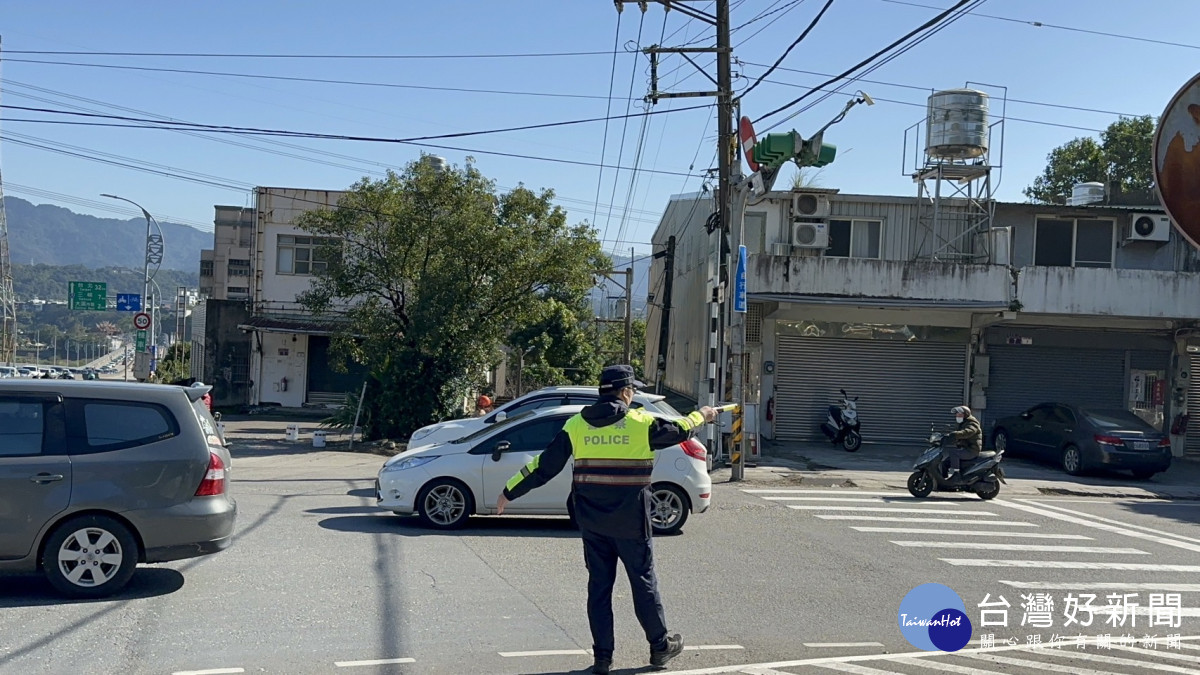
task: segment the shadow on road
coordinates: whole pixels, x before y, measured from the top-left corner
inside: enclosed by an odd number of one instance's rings
[[[48,606],[71,604],[89,604],[109,602],[119,602],[157,597],[174,593],[183,587],[185,580],[183,574],[173,569],[139,567],[126,586],[118,593],[107,597],[94,599],[79,599],[62,597],[41,575],[27,574],[0,577],[0,608]]]
[[[1200,524],[1200,501],[1175,501],[1167,503],[1143,502],[1122,503],[1121,506],[1130,512],[1147,515],[1166,520],[1171,520],[1182,523],[1195,524]]]
[[[375,492],[374,488],[359,488],[350,490],[346,494],[349,496],[365,498],[375,498]]]
[[[552,670],[522,671],[522,675],[582,675],[592,673],[591,665],[582,668],[571,670]],[[651,672],[667,672],[663,670],[649,665],[635,668],[614,668],[610,671],[611,675],[632,675]]]
[[[507,516],[503,517],[474,517],[462,528],[451,530],[441,530],[426,526],[417,516],[403,517],[373,509],[376,514],[349,515],[333,517],[318,521],[321,527],[332,531],[378,534],[392,534],[411,537],[436,536],[487,536],[577,538],[579,534],[568,518]]]

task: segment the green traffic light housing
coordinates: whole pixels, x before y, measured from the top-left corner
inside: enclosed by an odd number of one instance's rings
[[[777,169],[788,161],[793,161],[800,167],[810,166],[821,167],[832,163],[836,156],[836,145],[823,143],[823,132],[806,141],[796,130],[787,133],[769,134],[757,142],[752,150],[753,159],[759,164],[768,169]]]

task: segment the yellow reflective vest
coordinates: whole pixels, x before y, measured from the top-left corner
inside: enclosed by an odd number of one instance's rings
[[[573,480],[575,484],[640,485],[649,485],[654,461],[654,453],[649,443],[649,432],[655,418],[641,410],[630,409],[620,421],[604,427],[593,427],[578,413],[566,422],[564,429],[570,440],[574,458]]]

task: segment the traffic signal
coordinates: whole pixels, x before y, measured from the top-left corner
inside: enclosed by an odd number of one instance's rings
[[[796,131],[785,133],[769,134],[757,142],[752,151],[754,160],[766,169],[779,169],[786,161],[794,161],[798,166],[805,167],[809,166],[822,167],[833,162],[836,155],[836,146],[823,142],[823,133],[819,134],[811,139],[806,140]]]
[[[834,161],[836,154],[836,146],[831,144],[823,143],[823,132],[813,138],[803,142],[801,150],[796,158],[796,163],[803,167],[809,166],[820,167],[830,164]]]

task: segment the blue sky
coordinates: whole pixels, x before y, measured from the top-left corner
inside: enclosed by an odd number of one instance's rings
[[[200,123],[396,138],[605,116],[618,14],[609,0],[532,0],[515,3],[492,0],[295,2],[213,0],[197,3],[7,0],[0,30],[5,58],[0,68],[0,103],[60,109],[68,104],[108,114],[151,114]],[[1115,122],[1117,114],[1158,114],[1180,86],[1196,73],[1198,49],[1081,32],[1091,31],[1199,46],[1200,4],[1192,0],[990,0],[975,12],[1014,20],[968,15],[867,77],[845,88],[848,95],[861,88],[879,101],[874,107],[858,106],[825,136],[840,149],[837,160],[820,174],[820,185],[845,192],[911,195],[916,187],[902,173],[905,130],[920,121],[928,91],[978,82],[1008,102],[999,198],[1019,201],[1052,147]],[[17,140],[169,171],[183,169],[222,184],[342,189],[370,172],[403,165],[421,153],[412,145],[279,138],[297,149],[246,137],[199,138],[175,132],[23,123],[11,119],[49,116],[4,109],[0,115],[0,153],[6,194],[98,215],[114,215],[92,205],[104,191],[136,200],[158,217],[211,226],[213,204],[250,205],[250,192],[155,175],[18,144]],[[669,195],[698,190],[700,178],[639,172],[631,183],[630,171],[605,170],[598,191],[599,168],[451,150],[430,150],[459,165],[472,154],[481,170],[503,187],[553,188],[574,222],[594,219],[608,249],[644,251]],[[938,10],[885,0],[836,0],[818,26],[770,78],[742,101],[742,112],[754,118],[792,99],[827,78],[794,70],[838,74],[936,14]],[[603,122],[441,141],[468,149],[594,162],[633,167],[641,121],[611,121],[605,145]],[[824,0],[733,0],[732,26],[740,26],[766,10],[784,9],[734,32],[736,89],[744,88],[783,51],[823,6]],[[714,165],[714,122],[708,108],[651,117],[639,168],[691,174]],[[369,60],[64,56],[16,54],[24,50],[404,55],[609,52],[603,55],[544,58],[428,60]],[[625,114],[632,79],[635,99],[647,93],[647,59],[623,49],[638,42],[640,9],[629,2],[622,16],[611,114]],[[564,94],[554,97],[329,84],[29,63],[19,59],[243,73],[421,86]],[[668,46],[694,40],[711,45],[711,29],[652,2],[641,25],[641,46],[672,34]],[[696,90],[712,86],[675,55],[659,66],[664,90]],[[848,96],[838,94],[777,129],[816,130],[840,111]],[[676,99],[654,109],[706,104],[710,99]],[[948,8],[953,0],[912,0],[916,4]],[[344,165],[340,168],[264,150]],[[1108,111],[1088,112],[1033,103]]]

